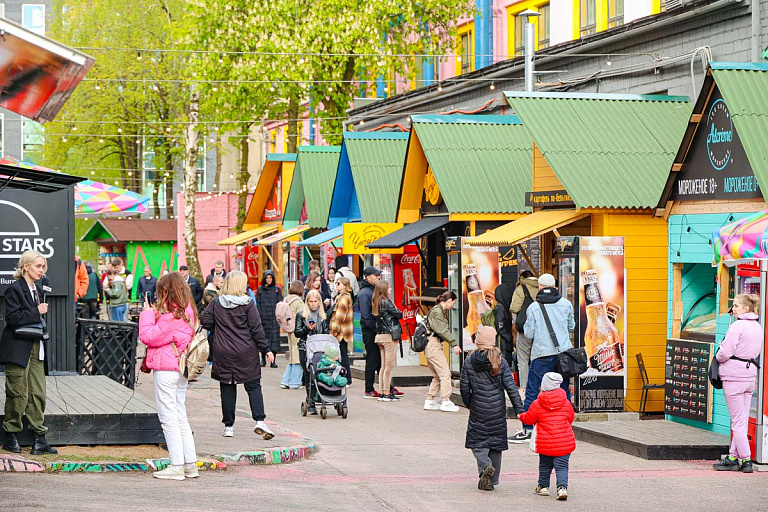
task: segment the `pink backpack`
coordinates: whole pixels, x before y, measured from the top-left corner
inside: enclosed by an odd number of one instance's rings
[[[287,302],[289,297],[286,297],[283,301],[276,304],[275,314],[278,323],[283,332],[288,333],[293,333],[295,329],[295,319],[289,302]]]

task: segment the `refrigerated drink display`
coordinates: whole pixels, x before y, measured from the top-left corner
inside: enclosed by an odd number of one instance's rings
[[[603,373],[611,373],[621,371],[624,367],[621,338],[617,329],[613,322],[609,319],[607,307],[601,295],[596,270],[586,270],[581,275],[584,286],[587,323],[584,339],[584,345],[589,361],[589,367]]]
[[[473,335],[481,324],[481,319],[482,315],[491,309],[485,301],[485,294],[481,287],[477,274],[477,266],[473,264],[468,264],[463,266],[466,279],[467,296],[469,307],[467,315],[467,330]]]
[[[413,273],[413,269],[402,269],[403,291],[402,306],[409,306],[412,302],[412,297],[418,296],[418,289]]]

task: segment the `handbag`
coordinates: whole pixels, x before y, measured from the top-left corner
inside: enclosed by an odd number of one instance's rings
[[[190,380],[196,380],[198,376],[202,374],[206,367],[210,348],[206,332],[198,322],[196,330],[193,326],[194,333],[192,339],[184,350],[180,354],[174,342],[171,343],[174,354],[179,359],[179,365],[178,370],[180,375]]]
[[[581,375],[587,371],[587,355],[584,347],[572,348],[562,351],[560,343],[555,333],[544,304],[540,304],[540,309],[544,318],[550,337],[557,347],[557,358],[556,371],[562,375],[564,380]]]
[[[27,324],[17,327],[14,332],[15,337],[22,340],[35,342],[43,340],[45,336],[44,326],[42,322],[37,322],[35,323]]]
[[[708,378],[711,384],[714,389],[723,389],[723,382],[719,375],[719,368],[720,364],[716,357],[713,357],[708,370]],[[755,359],[746,359],[733,356],[729,358],[747,363],[747,367],[752,364],[758,369],[760,369],[760,363]]]

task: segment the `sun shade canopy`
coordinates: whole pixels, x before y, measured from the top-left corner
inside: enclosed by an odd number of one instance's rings
[[[586,217],[588,213],[571,210],[563,211],[540,211],[514,221],[475,237],[464,239],[468,244],[482,246],[515,245]]]
[[[427,216],[418,221],[408,225],[365,246],[371,249],[395,249],[400,248],[412,242],[437,231],[446,225],[450,222],[449,216],[445,215],[438,215],[434,216]]]
[[[258,241],[255,245],[261,246],[265,246],[274,244],[293,237],[302,233],[310,229],[309,225],[303,224],[284,231],[280,232]]]
[[[338,239],[343,236],[343,225],[341,225],[308,238],[296,244],[299,246],[318,246]]]
[[[261,237],[274,231],[279,228],[279,224],[266,224],[239,234],[217,242],[218,245],[238,245],[243,244],[255,238]]]

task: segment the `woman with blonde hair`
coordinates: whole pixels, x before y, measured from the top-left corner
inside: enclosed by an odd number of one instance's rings
[[[340,346],[340,357],[342,366],[346,369],[348,383],[351,384],[351,375],[349,357],[349,345],[353,343],[354,335],[354,315],[353,304],[351,295],[352,291],[351,285],[349,279],[345,277],[338,277],[335,282],[335,287],[337,292],[336,301],[330,323],[330,334],[338,339]]]
[[[300,311],[303,311],[304,305],[302,298],[304,291],[303,283],[297,280],[290,283],[288,291],[289,295],[282,301],[290,305],[292,316],[294,320],[294,332],[287,332],[288,344],[288,350],[287,354],[288,362],[279,387],[285,389],[297,389],[301,386],[303,373],[299,353],[299,340],[295,333],[295,320]]]
[[[399,398],[392,388],[392,373],[396,362],[398,346],[401,338],[402,332],[399,320],[403,317],[402,313],[393,303],[390,298],[391,287],[387,281],[381,280],[376,284],[372,298],[372,313],[376,321],[376,331],[375,342],[379,347],[381,355],[381,368],[379,372],[380,386],[380,392],[379,401],[389,402],[398,401]]]
[[[15,453],[21,452],[17,436],[23,430],[22,419],[25,413],[33,436],[32,455],[53,454],[59,453],[50,446],[44,436],[48,430],[44,423],[46,396],[45,376],[48,348],[47,344],[48,334],[44,316],[48,313],[48,305],[44,300],[43,289],[34,282],[42,278],[47,269],[47,261],[38,251],[25,251],[20,258],[14,276],[16,280],[4,293],[5,313],[5,324],[0,341],[0,364],[5,364],[5,387],[6,395],[3,428],[5,434],[2,449]],[[15,332],[22,326],[42,328],[34,334],[24,334]]]
[[[266,353],[266,358],[270,363],[274,362],[274,356],[264,331],[258,309],[246,291],[248,284],[247,276],[243,272],[234,270],[227,273],[219,296],[213,299],[201,315],[201,323],[203,327],[213,331],[212,345],[214,353],[211,377],[220,382],[220,394],[224,428],[223,437],[233,437],[238,384],[243,384],[248,395],[252,416],[255,422],[254,432],[267,440],[273,438],[275,434],[266,426],[261,380],[260,353]]]
[[[748,424],[752,397],[756,386],[759,364],[756,360],[760,354],[764,336],[758,315],[760,296],[753,294],[741,294],[734,298],[731,314],[734,318],[715,356],[719,364],[719,375],[723,385],[723,392],[731,419],[732,438],[729,455],[712,466],[719,471],[741,471],[745,473],[753,473],[748,433]]]
[[[319,334],[329,334],[329,328],[322,302],[322,297],[320,292],[316,290],[309,290],[306,295],[304,306],[301,312],[297,314],[294,333],[299,340],[299,353],[300,361],[303,371],[302,381],[306,390],[310,414],[317,414],[316,408],[313,400],[309,400],[310,396],[310,375],[307,369],[306,340],[309,336]]]
[[[147,366],[152,370],[158,417],[162,426],[171,462],[166,469],[154,472],[153,477],[161,479],[182,480],[199,476],[196,464],[197,459],[193,436],[187,417],[185,402],[187,379],[179,373],[179,356],[186,348],[193,338],[197,321],[195,304],[189,287],[177,271],[161,277],[157,282],[156,300],[152,306],[144,297],[144,307],[139,317],[139,339],[147,346],[146,359]]]

